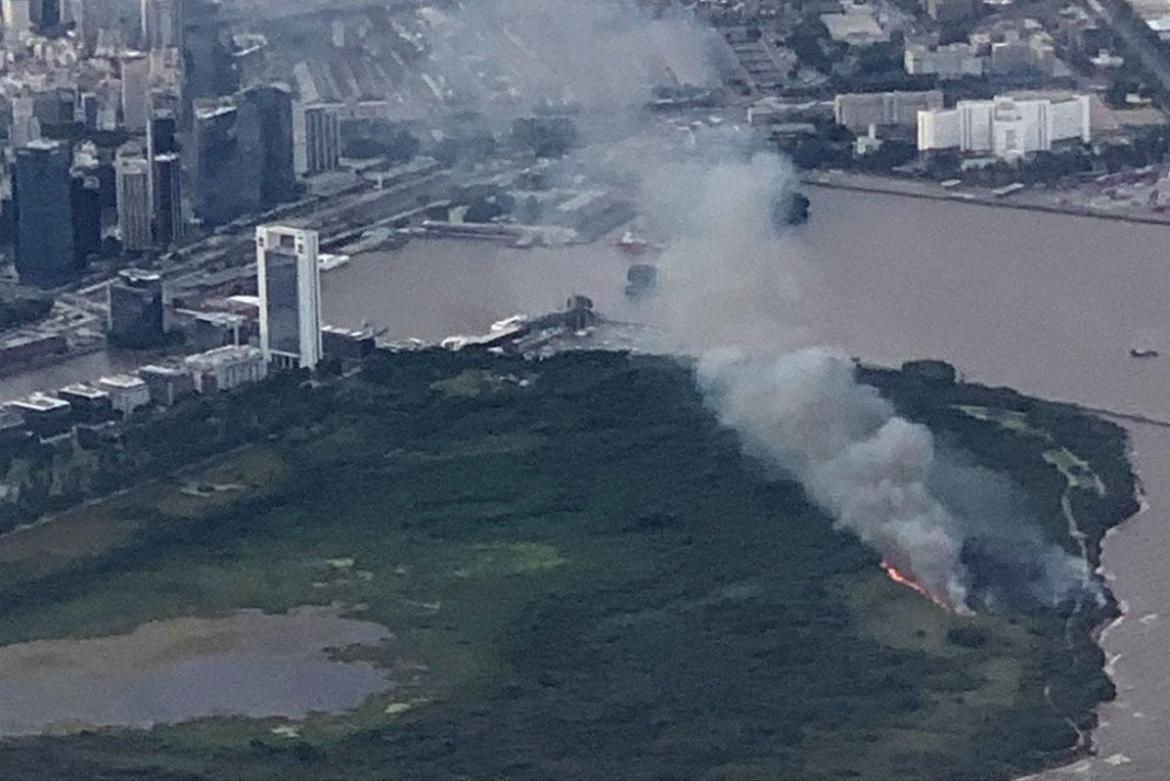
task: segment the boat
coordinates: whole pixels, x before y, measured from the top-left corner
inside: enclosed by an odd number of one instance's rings
[[[333,254],[321,253],[318,258],[318,264],[321,271],[327,271],[344,266],[350,262],[350,256],[343,254]]]
[[[1158,350],[1151,348],[1132,348],[1128,351],[1131,357],[1141,359],[1147,359],[1159,357],[1159,353]]]
[[[646,240],[636,237],[632,231],[627,230],[617,242],[618,248],[630,255],[638,256],[643,254],[651,247]]]
[[[657,281],[657,270],[654,265],[643,263],[636,263],[631,265],[627,271],[627,284],[625,290],[626,296],[633,298],[645,295],[652,291]]]

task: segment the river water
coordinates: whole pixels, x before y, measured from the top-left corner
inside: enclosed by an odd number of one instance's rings
[[[866,360],[894,364],[917,356],[950,360],[971,380],[1011,386],[1031,394],[1170,421],[1170,228],[907,198],[818,189],[813,192],[813,221],[778,245],[777,252],[802,259],[812,277],[806,288],[805,315],[818,341],[844,348]],[[557,308],[573,292],[591,296],[600,310],[617,319],[643,319],[646,314],[622,294],[628,258],[607,244],[573,248],[518,250],[480,243],[416,241],[400,252],[365,256],[325,276],[323,298],[327,321],[356,327],[366,321],[387,328],[387,337],[435,339],[457,332],[482,333],[490,322],[516,312]],[[1098,757],[1051,775],[1055,778],[1139,780],[1167,778],[1170,759],[1170,563],[1170,429],[1133,425],[1134,460],[1146,487],[1147,510],[1106,540],[1103,562],[1127,615],[1103,637],[1120,697],[1102,708],[1103,726],[1097,731]],[[1138,361],[1127,354],[1131,346],[1159,348],[1164,358]]]

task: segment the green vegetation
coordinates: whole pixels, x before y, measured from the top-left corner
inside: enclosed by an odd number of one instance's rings
[[[1097,617],[1059,614],[952,615],[882,575],[876,555],[809,504],[798,484],[766,474],[704,407],[685,367],[664,358],[569,352],[537,363],[467,351],[375,355],[360,377],[309,386],[289,374],[244,392],[186,402],[169,413],[130,423],[117,454],[97,455],[127,479],[160,478],[0,544],[0,642],[124,632],[146,620],[335,602],[395,633],[389,646],[343,652],[385,666],[399,685],[348,715],[315,715],[303,722],[219,718],[145,731],[117,730],[0,742],[0,776],[57,779],[102,776],[249,778],[623,777],[1006,778],[1069,758],[1097,700],[1111,692],[1089,633]],[[1068,543],[1059,505],[1069,482],[1043,454],[1062,447],[1092,467],[1106,494],[1088,493],[1077,513],[1103,529],[1123,518],[1134,496],[1120,429],[1066,408],[1000,390],[953,383],[948,373],[865,370],[861,376],[978,462],[1005,470],[1025,489],[1046,534]],[[1022,414],[1043,437],[965,413],[959,406]],[[53,536],[58,523],[112,529],[82,545]]]

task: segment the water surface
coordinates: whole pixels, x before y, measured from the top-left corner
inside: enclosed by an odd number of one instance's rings
[[[223,619],[188,618],[148,622],[128,634],[82,639],[39,640],[0,647],[0,736],[66,733],[106,726],[148,727],[219,715],[298,718],[320,711],[337,712],[354,708],[368,696],[391,688],[387,673],[366,662],[336,662],[327,651],[354,645],[374,645],[390,640],[390,632],[379,624],[342,618],[335,609],[304,607],[279,616],[245,610]]]

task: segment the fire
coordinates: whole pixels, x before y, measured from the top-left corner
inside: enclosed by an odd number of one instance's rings
[[[950,611],[951,606],[941,599],[937,597],[922,585],[907,575],[902,573],[891,564],[883,559],[880,563],[881,568],[893,582],[906,587],[925,597],[940,607]]]

